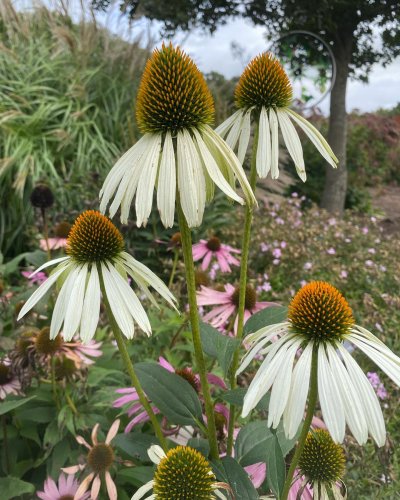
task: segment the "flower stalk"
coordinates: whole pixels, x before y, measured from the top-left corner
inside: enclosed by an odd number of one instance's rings
[[[105,288],[104,281],[102,274],[99,269],[99,276],[100,286],[104,302],[113,333],[124,364],[130,377],[133,387],[136,389],[140,402],[146,411],[152,424],[156,435],[165,452],[168,448],[166,440],[162,432],[161,427],[150,405],[142,388],[129,355],[123,336],[112,312]]]
[[[318,379],[317,375],[318,371],[318,348],[317,344],[314,344],[311,364],[310,387],[308,406],[306,415],[296,449],[291,462],[286,478],[281,497],[281,500],[287,500],[293,477],[296,468],[302,453],[311,424],[317,400],[318,390]]]
[[[247,282],[248,265],[251,231],[253,216],[253,207],[247,204],[246,207],[243,238],[242,245],[239,290],[238,320],[236,338],[241,340],[243,336],[244,320],[245,305]],[[256,168],[256,158],[259,130],[256,124],[252,153],[250,173],[250,185],[253,192],[256,186],[257,173]],[[227,443],[227,455],[231,456],[233,447],[233,435],[235,420],[235,416],[236,410],[235,405],[231,404],[230,406]],[[232,391],[237,385],[236,372],[239,364],[240,344],[234,353],[230,373],[230,387]]]
[[[210,447],[210,452],[213,459],[218,459],[219,455],[214,414],[214,409],[208,382],[205,362],[201,343],[199,319],[196,295],[196,290],[194,266],[192,251],[192,242],[191,233],[179,200],[177,206],[179,224],[182,240],[182,247],[184,259],[187,288],[188,292],[189,310],[194,350],[197,367],[199,374],[205,405],[205,409],[207,420],[208,436]]]

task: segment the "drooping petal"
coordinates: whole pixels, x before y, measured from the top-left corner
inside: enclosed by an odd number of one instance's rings
[[[144,164],[142,169],[137,188],[135,204],[136,214],[137,219],[136,223],[138,227],[142,226],[146,226],[148,218],[151,212],[155,182],[157,174],[160,156],[161,146],[161,134],[156,134],[153,142],[144,160]]]
[[[306,180],[306,176],[302,146],[297,132],[295,128],[290,120],[287,115],[287,111],[278,109],[277,114],[279,125],[281,129],[284,141],[290,155],[294,161],[296,170],[300,178],[304,181]]]
[[[81,320],[86,282],[88,270],[88,265],[86,263],[77,269],[74,286],[72,288],[69,303],[66,310],[63,331],[63,336],[66,341],[70,341],[76,332],[80,324]]]
[[[256,156],[256,167],[259,177],[264,178],[268,175],[271,167],[271,144],[270,129],[267,110],[262,106],[260,113],[259,123],[258,138],[258,142]]]
[[[89,275],[89,278],[86,290],[82,313],[82,318],[80,328],[80,336],[83,343],[85,344],[89,343],[94,336],[99,319],[100,309],[100,286],[97,268],[96,265],[92,265]]]
[[[62,286],[59,294],[56,301],[51,320],[50,331],[50,339],[54,339],[60,331],[63,322],[64,322],[67,306],[69,302],[76,275],[73,271],[77,269],[76,265],[71,261],[69,265],[69,273],[65,281]]]
[[[117,500],[117,489],[115,484],[111,476],[109,471],[106,471],[105,474],[106,483],[107,491],[109,498],[109,500]]]
[[[278,121],[276,113],[273,109],[270,109],[269,114],[269,118],[271,137],[271,178],[275,179],[279,178],[279,132]]]
[[[37,302],[39,302],[57,280],[61,274],[65,271],[66,267],[65,265],[61,265],[59,269],[49,276],[47,280],[43,282],[35,292],[31,295],[22,308],[19,314],[17,319],[18,321],[31,309],[35,306]]]
[[[44,269],[48,267],[53,265],[58,264],[68,259],[72,259],[71,258],[70,256],[65,256],[55,259],[54,259],[45,263],[35,270],[34,272],[29,275],[29,279],[30,279],[36,275]]]
[[[237,155],[240,163],[243,164],[248,147],[249,142],[250,138],[251,128],[251,114],[252,108],[250,108],[244,116],[241,131],[239,140],[238,153]]]
[[[160,217],[165,227],[172,227],[174,222],[175,205],[176,195],[176,167],[174,149],[171,133],[167,132],[165,137],[160,165],[157,188],[157,205],[160,213]]]
[[[313,342],[308,343],[303,352],[300,356],[293,371],[292,382],[287,404],[283,416],[283,421],[286,435],[290,440],[295,436],[303,417],[305,409],[309,387],[313,346]]]
[[[245,113],[242,112],[240,119],[235,120],[226,138],[225,137],[225,141],[232,150],[234,150],[238,141],[240,133],[241,133],[242,126]]]
[[[219,134],[221,137],[225,137],[229,130],[233,125],[236,121],[241,121],[243,111],[240,109],[228,118],[221,124],[215,129],[215,132]]]
[[[154,481],[152,480],[140,487],[132,497],[131,500],[139,500],[145,497],[143,496],[152,489],[153,489],[154,483]],[[151,497],[147,497],[148,499],[149,500],[150,498]]]
[[[318,391],[323,417],[329,431],[334,441],[340,443],[343,441],[345,432],[345,418],[341,396],[336,384],[335,378],[332,373],[325,351],[325,347],[321,344],[318,350]]]

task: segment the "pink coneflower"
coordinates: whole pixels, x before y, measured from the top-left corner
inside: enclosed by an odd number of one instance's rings
[[[40,248],[45,251],[50,250],[56,250],[61,248],[65,248],[67,243],[67,238],[62,238],[56,237],[54,238],[48,238],[48,240],[44,239],[40,239],[39,244]],[[48,247],[47,244],[47,240],[48,242]]]
[[[240,264],[239,260],[232,256],[231,253],[241,254],[240,250],[234,248],[228,245],[222,244],[218,237],[213,236],[208,241],[202,240],[198,243],[193,245],[192,249],[193,253],[193,260],[196,261],[203,259],[201,267],[204,271],[209,267],[211,260],[214,256],[217,259],[219,266],[222,272],[231,272],[230,264],[237,266],[241,265]]]
[[[11,361],[7,358],[3,358],[0,362],[0,400],[4,400],[9,394],[19,395],[21,392],[21,384],[19,380],[16,376],[12,371],[11,366]]]
[[[90,495],[91,500],[97,500],[101,485],[101,478],[104,474],[109,500],[117,500],[117,489],[109,471],[114,462],[115,457],[113,449],[110,444],[112,440],[117,434],[121,420],[115,420],[111,426],[107,434],[105,442],[98,442],[97,436],[99,424],[95,425],[91,434],[92,446],[88,444],[86,440],[81,436],[76,437],[77,442],[87,448],[89,452],[86,458],[86,463],[82,465],[81,464],[61,469],[68,474],[74,474],[85,469],[87,466],[92,470],[89,474],[83,481],[76,492],[74,498],[79,498],[87,489],[93,480]]]
[[[79,339],[79,337],[75,336],[72,342],[65,342],[63,345],[63,351],[66,357],[75,361],[77,365],[82,363],[87,366],[94,364],[95,361],[90,358],[95,358],[99,357],[103,354],[101,350],[102,342],[98,342],[93,339],[88,342],[87,344],[83,344]]]
[[[23,276],[29,280],[30,284],[36,284],[40,285],[41,284],[45,281],[47,280],[47,275],[43,272],[41,271],[32,276],[32,271],[23,271],[21,272],[22,276]]]
[[[58,479],[58,487],[54,480],[49,476],[44,483],[43,491],[40,491],[35,494],[42,500],[87,500],[90,496],[90,492],[83,492],[77,497],[76,493],[79,488],[79,483],[77,479],[75,479],[74,475],[65,475],[62,472]]]
[[[239,301],[239,288],[235,287],[230,284],[224,285],[225,292],[218,291],[203,286],[197,294],[197,302],[199,306],[217,306],[204,316],[203,320],[209,323],[216,328],[223,328],[227,322],[230,316],[237,313]],[[246,290],[245,304],[244,323],[255,313],[265,308],[276,304],[272,302],[257,302],[256,292],[251,285],[247,285]],[[233,330],[236,331],[237,325],[237,315],[236,317]]]
[[[113,408],[120,408],[125,405],[129,404],[132,405],[128,408],[127,413],[129,417],[134,417],[127,425],[124,432],[129,433],[133,427],[141,423],[147,422],[150,418],[140,402],[136,389],[132,388],[122,388],[115,391],[119,394],[123,394],[124,395],[113,402]],[[159,359],[159,365],[171,373],[175,373],[183,378],[198,392],[200,387],[200,383],[199,376],[193,372],[190,368],[176,369],[164,358],[160,356]],[[226,390],[226,385],[221,378],[211,373],[210,372],[207,376],[209,384],[214,387],[219,387]],[[155,414],[160,413],[159,409],[150,403]],[[166,434],[170,432],[166,429],[164,429]],[[175,433],[177,429],[173,431]]]

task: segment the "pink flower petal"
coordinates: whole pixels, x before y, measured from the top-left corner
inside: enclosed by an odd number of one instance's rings
[[[115,420],[110,428],[106,437],[105,443],[108,444],[109,444],[116,435],[118,431],[120,424],[120,420],[118,419],[116,420]]]
[[[108,495],[110,500],[117,500],[117,490],[114,482],[109,472],[110,471],[106,471],[105,476],[107,489]]]

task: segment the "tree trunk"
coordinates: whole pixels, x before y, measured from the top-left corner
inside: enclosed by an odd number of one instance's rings
[[[347,184],[347,176],[346,156],[347,134],[346,93],[350,58],[342,53],[336,55],[337,71],[335,83],[331,93],[328,141],[332,149],[338,158],[339,162],[337,170],[327,165],[325,181],[325,185],[321,201],[321,206],[330,212],[341,216],[344,210]]]

